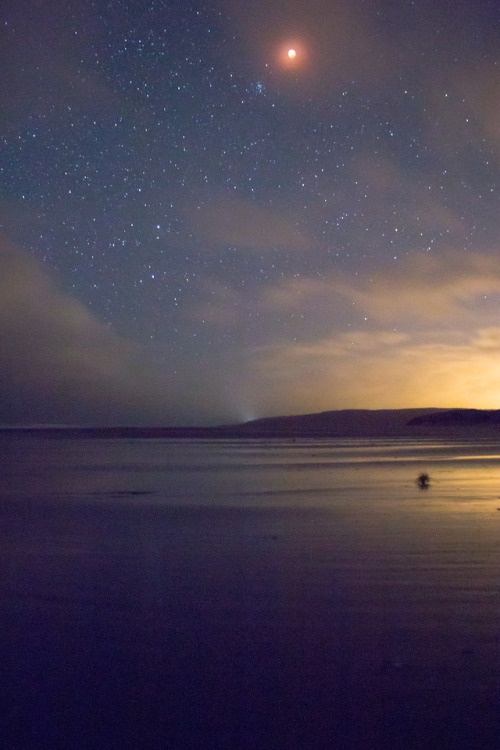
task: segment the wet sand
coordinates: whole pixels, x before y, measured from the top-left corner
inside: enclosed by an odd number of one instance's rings
[[[2,736],[6,750],[40,748],[298,749],[365,748],[498,748],[500,744],[500,499],[500,460],[491,446],[485,454],[466,446],[344,448],[317,443],[297,446],[197,445],[187,457],[184,448],[171,446],[167,466],[157,470],[166,448],[151,444],[79,450],[60,445],[41,449],[23,468],[22,453],[11,455],[14,474],[3,478],[0,510],[2,661],[0,677]],[[413,480],[424,466],[431,476],[430,490],[420,491]]]

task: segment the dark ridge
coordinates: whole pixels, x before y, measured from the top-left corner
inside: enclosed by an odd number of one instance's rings
[[[204,439],[335,438],[397,438],[468,437],[472,429],[477,436],[496,437],[500,426],[500,410],[452,409],[415,409],[385,410],[341,410],[302,415],[271,417],[238,424],[221,425],[212,427],[137,427],[119,426],[97,427],[0,427],[0,436],[45,438],[116,439]]]
[[[500,425],[500,410],[455,409],[426,414],[414,417],[408,423],[409,427],[428,425],[444,425],[455,426]]]
[[[406,424],[414,418],[434,412],[434,409],[404,409],[400,410],[341,410],[302,415],[264,418],[244,423],[224,425],[212,427],[125,427],[25,427],[0,429],[0,435],[7,435],[25,437],[49,438],[154,439],[168,438],[172,439],[283,438],[386,437],[411,436]]]
[[[333,411],[302,415],[265,418],[256,420],[241,425],[223,426],[222,430],[237,430],[242,437],[373,437],[399,436],[407,433],[406,425],[413,418],[436,411],[428,408],[424,409],[379,410],[360,410],[356,409]]]

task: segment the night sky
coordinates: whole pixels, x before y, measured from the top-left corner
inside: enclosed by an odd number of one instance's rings
[[[210,424],[268,416],[347,408],[457,407],[500,408],[500,7],[497,0],[234,0],[207,3],[185,0],[8,0],[3,3],[1,96],[0,423],[167,424]]]

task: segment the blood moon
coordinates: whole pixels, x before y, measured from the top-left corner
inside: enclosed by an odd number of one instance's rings
[[[277,56],[280,67],[287,69],[292,69],[301,68],[305,65],[307,56],[306,52],[305,45],[299,41],[295,40],[288,40],[277,49]]]

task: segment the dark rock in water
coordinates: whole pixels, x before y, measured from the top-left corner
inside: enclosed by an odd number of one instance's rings
[[[424,472],[419,475],[417,479],[417,483],[420,489],[428,489],[430,484],[430,478],[428,474]]]

